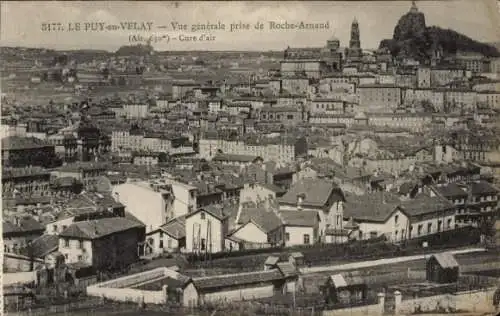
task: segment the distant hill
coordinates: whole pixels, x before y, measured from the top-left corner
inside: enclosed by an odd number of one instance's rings
[[[135,55],[139,56],[144,55],[148,55],[153,52],[153,47],[149,45],[145,45],[139,44],[137,45],[121,46],[116,52],[115,54],[121,56],[128,56]]]
[[[439,52],[444,56],[449,55],[453,55],[458,51],[480,53],[486,56],[495,57],[500,56],[499,50],[495,46],[476,41],[462,34],[450,29],[445,29],[435,26],[426,27],[425,20],[425,16],[421,11],[420,13],[414,4],[411,10],[400,18],[394,29],[393,39],[385,39],[380,42],[379,49],[387,48],[394,57],[401,57],[414,58],[420,61],[427,61],[432,57],[435,52]]]

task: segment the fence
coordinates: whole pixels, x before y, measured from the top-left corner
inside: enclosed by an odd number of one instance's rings
[[[280,247],[211,254],[201,255],[192,254],[186,255],[189,263],[188,269],[210,268],[227,269],[235,272],[254,271],[261,268],[267,257],[271,255],[282,256],[298,251],[303,253],[305,262],[309,266],[319,266],[347,262],[354,262],[362,260],[371,260],[421,254],[431,251],[436,251],[463,246],[469,246],[478,243],[480,234],[476,228],[465,227],[454,230],[442,232],[415,239],[408,240],[399,245],[388,242],[383,236],[372,239],[357,241],[353,241],[343,244],[319,244],[298,246],[287,248]],[[426,249],[422,248],[422,244],[425,240],[429,245]]]
[[[58,313],[65,313],[78,310],[86,309],[90,309],[97,308],[105,304],[103,300],[101,299],[92,298],[69,302],[61,301],[63,302],[57,302],[49,301],[31,305],[28,309],[28,307],[23,308],[23,310],[16,310],[16,306],[5,306],[5,310],[8,312],[15,313],[20,316],[28,315],[33,316],[37,316],[52,315]]]

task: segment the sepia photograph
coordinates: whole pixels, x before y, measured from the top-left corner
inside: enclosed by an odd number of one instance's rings
[[[500,0],[424,0],[416,1],[0,1],[0,61],[2,189],[2,314],[24,316],[161,316],[347,316],[426,315],[494,316],[500,314]]]

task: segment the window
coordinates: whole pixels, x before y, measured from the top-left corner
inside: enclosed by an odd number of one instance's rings
[[[57,232],[57,225],[53,225],[53,232]]]
[[[77,257],[78,261],[83,261],[83,257],[84,256],[80,255]]]
[[[420,235],[421,235],[423,227],[423,225],[418,225],[417,234]]]
[[[162,249],[163,247],[163,241],[164,243],[163,239],[160,239],[159,244],[159,248]]]
[[[286,241],[289,241],[290,239],[290,234],[289,233],[285,233],[285,237]]]
[[[442,222],[440,219],[438,222],[438,227],[437,228],[438,232],[441,231],[442,226]]]
[[[83,240],[80,240],[79,243],[79,249],[84,249],[84,244]]]
[[[453,219],[448,219],[447,222],[447,229],[450,229],[451,228],[452,220]]]
[[[287,115],[287,119],[291,120],[292,119],[294,118],[293,115]]]
[[[432,223],[428,223],[427,226],[427,233],[431,233],[432,231]]]
[[[69,239],[64,239],[64,246],[65,248],[69,248],[70,244],[70,243]]]
[[[159,234],[159,238],[162,239],[163,239],[163,231],[160,231]]]
[[[66,225],[63,225],[62,228],[63,232],[67,227]]]
[[[303,238],[304,240],[304,244],[310,244],[310,238],[309,234],[304,234]]]
[[[205,220],[205,213],[203,212],[201,212],[200,216],[201,220]]]
[[[203,252],[206,248],[206,241],[203,237],[201,240],[201,249]]]
[[[396,230],[394,235],[394,239],[397,240],[398,239],[398,235],[399,231],[397,230]]]
[[[170,250],[172,247],[172,239],[169,238],[167,241],[167,245]]]
[[[401,231],[401,239],[405,239],[406,238],[405,234],[405,230],[403,228]]]
[[[395,215],[394,219],[395,223],[396,226],[398,223],[399,215]]]

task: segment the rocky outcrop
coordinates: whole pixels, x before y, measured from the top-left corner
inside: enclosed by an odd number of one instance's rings
[[[468,37],[453,30],[445,29],[435,26],[427,27],[425,20],[425,15],[413,6],[411,10],[400,18],[394,30],[392,39],[385,39],[380,42],[379,49],[388,48],[394,57],[409,58],[413,58],[423,62],[428,61],[438,49],[443,56],[452,55],[459,51],[480,53],[486,56],[500,56],[498,50],[493,46],[478,42]]]

